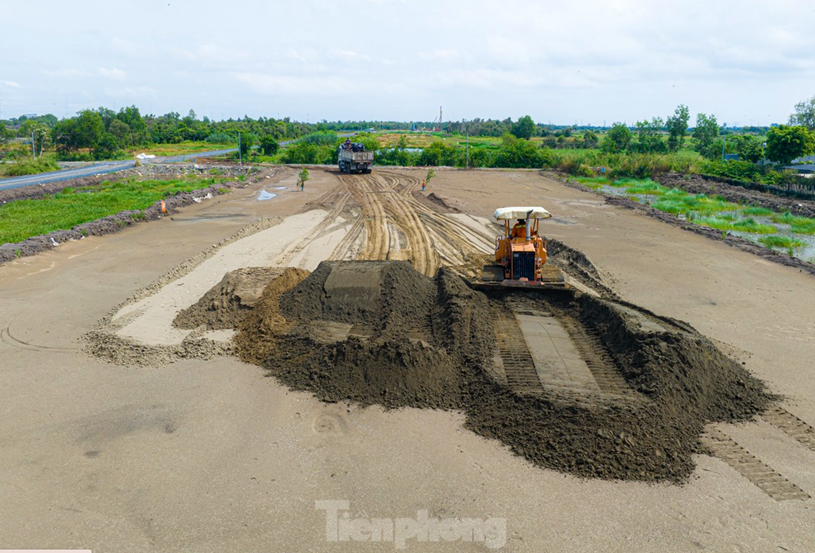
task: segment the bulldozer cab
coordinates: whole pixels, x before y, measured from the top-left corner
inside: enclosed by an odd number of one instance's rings
[[[550,213],[539,205],[529,207],[508,207],[496,209],[493,217],[503,224],[503,233],[496,237],[495,250],[495,264],[484,267],[481,280],[475,284],[480,290],[489,289],[496,286],[503,288],[508,287],[518,287],[540,289],[547,287],[564,288],[565,280],[561,271],[552,265],[547,266],[547,240],[539,234],[540,221],[551,217]]]

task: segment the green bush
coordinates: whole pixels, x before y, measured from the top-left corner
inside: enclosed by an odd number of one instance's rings
[[[54,158],[50,157],[31,158],[29,157],[21,160],[15,163],[4,164],[0,169],[0,174],[10,177],[37,174],[45,172],[60,170]]]

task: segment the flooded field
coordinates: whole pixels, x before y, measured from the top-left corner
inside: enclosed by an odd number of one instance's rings
[[[578,178],[580,183],[604,194],[627,197],[664,212],[675,214],[679,218],[698,225],[721,230],[723,234],[729,234],[743,238],[811,263],[815,263],[815,219],[776,212],[764,207],[740,204],[728,201],[720,197],[702,194],[691,194],[682,190],[663,186],[649,179],[624,179],[612,180],[604,178]]]

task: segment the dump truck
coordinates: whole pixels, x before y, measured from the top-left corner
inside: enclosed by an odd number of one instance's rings
[[[372,165],[375,152],[365,151],[364,145],[359,143],[352,143],[348,139],[346,142],[339,146],[338,162],[339,170],[348,173],[370,173],[372,170]]]
[[[523,288],[536,290],[549,289],[567,289],[564,274],[556,267],[547,263],[547,239],[539,234],[540,221],[551,217],[550,213],[542,207],[508,207],[496,209],[493,217],[503,225],[503,232],[495,238],[495,264],[484,266],[480,281],[472,282],[475,288],[485,290],[508,287]]]

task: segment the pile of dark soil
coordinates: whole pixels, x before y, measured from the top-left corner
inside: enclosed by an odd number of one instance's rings
[[[565,271],[571,278],[575,278],[585,285],[607,297],[615,297],[616,295],[605,283],[597,268],[585,254],[553,238],[547,238],[547,260]]]
[[[473,401],[466,406],[468,428],[479,434],[500,440],[518,454],[541,466],[586,477],[681,482],[693,472],[692,453],[702,453],[698,438],[706,423],[744,421],[763,411],[772,399],[761,383],[685,323],[663,319],[665,332],[644,331],[635,318],[620,309],[617,302],[584,295],[556,306],[551,298],[537,301],[551,311],[569,313],[601,337],[605,348],[630,386],[643,396],[643,401],[616,405],[571,405],[547,396],[519,396],[485,378],[475,378],[471,386]],[[639,308],[642,313],[658,318]]]
[[[309,275],[309,271],[293,268],[286,268],[283,273],[267,285],[255,306],[237,325],[238,333],[234,341],[235,352],[246,361],[257,364],[261,364],[268,354],[277,347],[277,335],[284,333],[291,327],[280,312],[280,295],[300,284]]]
[[[770,399],[759,382],[686,324],[661,318],[627,304],[581,295],[574,297],[521,297],[544,311],[568,314],[594,332],[630,386],[642,395],[642,401],[614,403],[570,402],[549,393],[518,394],[491,376],[496,343],[487,296],[470,289],[458,276],[442,268],[434,279],[418,274],[407,262],[325,262],[298,284],[299,275],[273,281],[249,316],[242,321],[235,348],[241,358],[260,365],[293,389],[310,391],[324,401],[352,400],[364,405],[379,404],[388,408],[413,407],[460,409],[467,414],[467,427],[480,435],[496,439],[535,464],[585,477],[680,482],[693,471],[692,454],[700,450],[698,436],[707,422],[744,420],[764,409]],[[659,324],[643,325],[638,314]]]
[[[196,304],[179,312],[172,324],[178,328],[193,330],[203,325],[208,330],[235,329],[257,303],[267,285],[284,272],[282,268],[262,267],[253,267],[240,269],[227,273],[221,282],[204,295]]]

